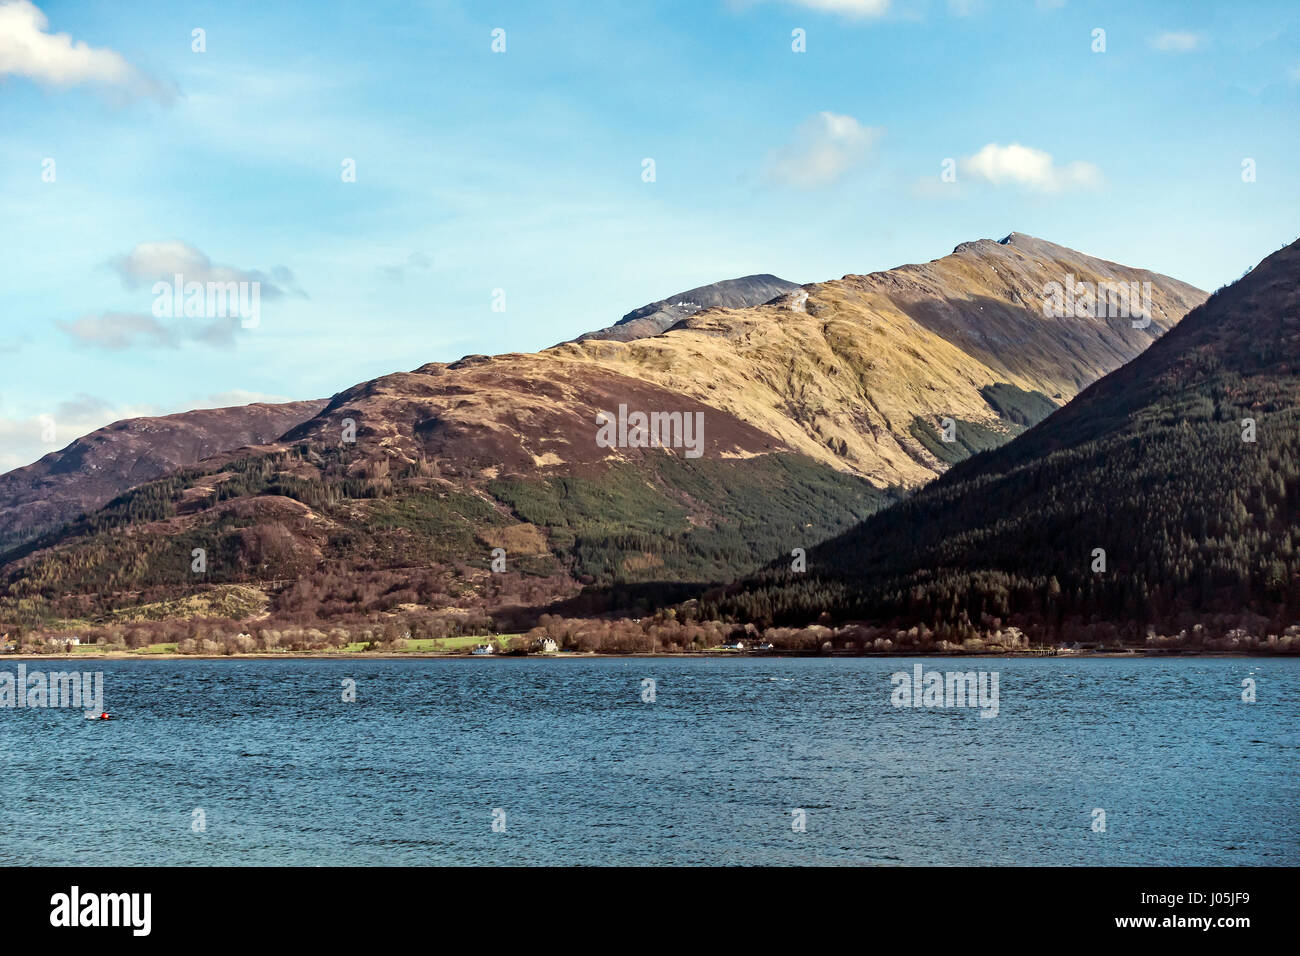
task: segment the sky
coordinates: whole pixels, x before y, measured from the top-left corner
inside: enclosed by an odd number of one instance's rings
[[[326,397],[365,379],[469,354],[537,350],[613,322],[635,307],[702,284],[763,271],[805,283],[940,258],[963,241],[1022,232],[1214,290],[1300,234],[1300,6],[1291,1],[1242,3],[1039,0],[652,0],[620,5],[571,0],[293,3],[0,1],[0,471],[26,464],[115,419],[250,402]],[[185,282],[244,282],[259,290],[258,308],[166,316],[157,284],[179,274]]]

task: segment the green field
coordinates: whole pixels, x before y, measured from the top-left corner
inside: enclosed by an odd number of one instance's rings
[[[403,646],[396,649],[396,653],[422,653],[455,652],[471,649],[476,645],[486,643],[503,642],[507,636],[476,635],[478,636],[460,636],[441,639],[408,639],[403,642]],[[366,642],[353,642],[340,649],[335,653],[363,653],[367,646]]]

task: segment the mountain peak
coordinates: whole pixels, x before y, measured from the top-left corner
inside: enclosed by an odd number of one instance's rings
[[[999,251],[998,247],[1012,246],[1022,251],[1040,254],[1049,250],[1077,255],[1083,255],[1075,250],[1034,236],[1014,231],[997,240],[985,238],[963,242],[957,245],[953,250],[954,255],[969,251]]]
[[[724,280],[682,292],[632,310],[611,326],[579,336],[574,342],[594,339],[628,341],[657,335],[698,312],[710,308],[747,308],[763,304],[781,295],[799,289],[800,285],[770,274],[755,274]]]
[[[1007,244],[1010,237],[1005,240],[997,241],[985,238],[963,242],[954,247],[952,254],[957,255],[970,251],[979,251],[988,247]]]

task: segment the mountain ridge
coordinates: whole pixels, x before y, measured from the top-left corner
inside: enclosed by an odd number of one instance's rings
[[[921,485],[949,465],[930,434],[944,416],[969,422],[974,444],[982,446],[1006,436],[1008,423],[984,391],[1001,386],[1040,395],[1059,405],[1087,384],[1136,355],[1206,295],[1188,284],[1079,253],[1014,232],[1006,245],[989,239],[960,245],[953,254],[925,263],[807,285],[774,301],[742,310],[708,309],[687,318],[665,333],[624,343],[591,340],[561,344],[543,352],[620,369],[726,409],[758,425],[804,455],[885,484]],[[1063,280],[1068,273],[1089,281],[1152,281],[1153,313],[1150,329],[1132,329],[1129,318],[1113,317],[1088,322],[1045,318],[1042,305],[1043,281]]]
[[[588,587],[725,581],[760,567],[775,554],[829,539],[963,459],[1026,430],[1089,382],[1144,349],[1205,294],[1176,280],[1155,276],[1151,327],[1134,330],[1128,318],[1059,319],[1043,314],[1044,286],[1067,274],[1130,281],[1152,274],[1014,237],[1006,244],[987,241],[929,263],[798,287],[755,307],[701,309],[650,339],[568,342],[540,352],[473,356],[378,377],[341,391],[267,443],[226,450],[140,486],[6,555],[0,621],[114,615],[219,585],[264,588],[274,613],[305,614],[324,593],[353,594],[330,613],[395,612],[399,595],[482,608],[536,603],[542,592],[558,599]],[[597,440],[599,417],[625,410],[700,418],[704,455]],[[510,553],[509,573],[490,571],[489,553],[498,546]],[[211,556],[201,578],[187,570],[194,547]]]

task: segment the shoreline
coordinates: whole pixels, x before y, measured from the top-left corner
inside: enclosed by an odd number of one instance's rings
[[[740,653],[736,652],[647,653],[616,654],[593,652],[565,652],[545,654],[502,654],[478,655],[459,653],[403,652],[284,652],[197,655],[167,652],[151,653],[117,652],[84,652],[69,654],[2,654],[0,660],[34,661],[49,660],[64,662],[78,660],[390,660],[425,659],[451,660],[590,659],[905,659],[932,658],[949,660],[962,659],[1073,659],[1194,658],[1205,659],[1238,658],[1264,659],[1297,657],[1295,654],[1269,654],[1240,651],[1222,651],[1125,649],[1114,651],[1073,651],[1053,654],[1035,653],[908,653],[834,654],[791,652]]]

